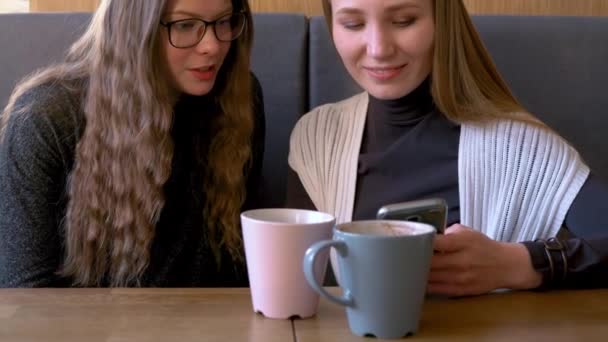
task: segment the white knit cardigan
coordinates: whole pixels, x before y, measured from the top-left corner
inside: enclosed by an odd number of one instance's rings
[[[556,235],[572,202],[589,174],[589,170],[574,149],[560,137],[549,130],[510,120],[502,120],[487,124],[463,124],[461,128],[458,167],[460,207],[460,223],[482,232],[490,238],[501,241],[516,242],[552,237]],[[318,210],[333,214],[338,223],[352,221],[357,173],[357,166],[368,103],[368,93],[362,93],[341,102],[318,107],[300,119],[291,135],[289,158],[289,165],[298,175],[307,193]]]

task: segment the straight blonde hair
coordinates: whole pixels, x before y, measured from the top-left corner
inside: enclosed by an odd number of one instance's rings
[[[498,71],[473,24],[471,19],[462,0],[430,0],[432,4],[434,15],[435,29],[433,61],[431,76],[431,91],[436,107],[449,119],[457,123],[470,122],[486,122],[495,119],[508,119],[521,121],[545,127],[538,119],[533,116],[519,103]],[[328,26],[331,32],[333,23],[331,0],[323,0],[323,9]]]

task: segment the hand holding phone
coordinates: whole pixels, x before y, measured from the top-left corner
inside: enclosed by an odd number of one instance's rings
[[[447,204],[445,200],[440,198],[432,198],[391,204],[381,207],[376,214],[377,219],[386,219],[412,221],[430,224],[435,228],[438,234],[442,234],[446,228],[447,222]]]

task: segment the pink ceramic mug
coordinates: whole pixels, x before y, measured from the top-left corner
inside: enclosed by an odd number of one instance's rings
[[[252,298],[253,310],[260,313],[269,318],[286,319],[296,316],[303,318],[313,316],[317,311],[320,296],[311,288],[306,279],[302,267],[302,260],[306,251],[313,243],[324,240],[331,239],[335,220],[332,215],[315,211],[295,209],[274,208],[245,211],[241,215],[245,252]],[[324,278],[328,257],[328,253],[319,256],[314,268],[317,281],[322,282]]]

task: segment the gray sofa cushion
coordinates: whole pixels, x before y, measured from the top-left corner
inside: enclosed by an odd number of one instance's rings
[[[2,78],[0,82],[0,106],[3,110],[17,82],[27,75],[39,68],[61,60],[69,47],[85,29],[90,19],[90,14],[82,13],[23,13],[19,14],[0,14],[0,45],[2,49],[0,56],[0,69]]]
[[[341,62],[340,58],[336,51],[330,36],[324,17],[320,16],[315,16],[310,18],[309,75],[310,88],[309,97],[309,108],[311,109],[320,105],[341,100],[351,96],[363,90],[354,82]]]
[[[473,20],[496,63],[498,68],[516,96],[529,110],[571,142],[579,151],[595,173],[608,180],[608,141],[604,138],[608,129],[608,42],[608,17],[546,17],[524,16],[475,16]],[[339,100],[356,93],[359,89],[348,75],[329,39],[329,35],[323,17],[315,17],[311,20],[310,73],[310,107]]]
[[[266,115],[266,139],[263,175],[263,186],[264,192],[259,202],[259,206],[268,207],[283,206],[285,200],[288,146],[291,129],[299,117],[307,111],[307,94],[308,84],[307,75],[308,57],[306,53],[308,42],[308,23],[305,16],[294,14],[254,14],[255,36],[252,58],[252,69],[259,79],[264,92]]]
[[[514,93],[524,106],[568,140],[577,148],[594,172],[603,178],[608,180],[608,142],[605,138],[608,126],[608,17],[557,17],[479,16],[474,19],[483,40],[494,59],[503,76],[511,87]]]

